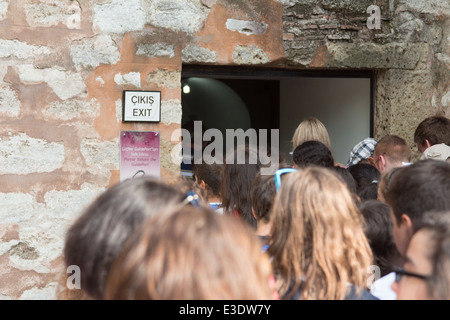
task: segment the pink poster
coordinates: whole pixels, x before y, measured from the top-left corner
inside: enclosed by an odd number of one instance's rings
[[[160,177],[160,140],[158,132],[120,131],[120,155],[121,159],[120,166],[120,181],[141,176],[147,176]]]

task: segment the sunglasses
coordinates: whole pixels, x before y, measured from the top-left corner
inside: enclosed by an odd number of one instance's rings
[[[411,272],[405,270],[405,269],[397,267],[394,267],[395,277],[395,282],[400,282],[403,276],[415,277],[416,278],[420,279],[425,280],[425,281],[430,279],[430,276],[428,276]]]
[[[291,168],[284,168],[276,171],[274,175],[274,178],[276,190],[278,192],[281,186],[281,176],[286,173],[297,172],[297,169]]]

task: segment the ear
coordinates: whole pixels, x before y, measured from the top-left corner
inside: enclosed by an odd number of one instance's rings
[[[380,158],[382,165],[382,167],[385,168],[387,164],[386,163],[386,159],[384,155],[385,154],[381,155],[380,154]]]
[[[206,190],[206,184],[204,180],[202,180],[199,185],[201,186],[199,187],[205,190]]]
[[[366,160],[368,164],[372,164],[370,165],[375,166],[375,161],[373,157],[368,157]]]
[[[430,140],[425,139],[424,144],[426,146],[425,150],[426,149],[430,147],[431,147],[431,145],[429,141]]]
[[[252,209],[252,214],[255,219],[257,219],[257,218],[254,211],[253,206]]]
[[[406,214],[402,214],[401,217],[401,221],[402,225],[404,225],[408,231],[408,233],[411,237],[413,233],[413,223],[410,217]]]

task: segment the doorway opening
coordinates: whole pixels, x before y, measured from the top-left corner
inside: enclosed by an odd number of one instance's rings
[[[312,116],[317,118],[326,126],[330,136],[333,156],[338,163],[346,164],[351,150],[358,142],[374,134],[374,93],[375,74],[371,71],[327,71],[268,69],[241,67],[184,65],[182,73],[182,128],[195,121],[202,121],[205,129],[216,128],[220,130],[241,128],[245,130],[252,128],[256,130],[265,129],[279,129],[279,152],[288,163],[292,163],[292,136],[299,123],[306,118]]]

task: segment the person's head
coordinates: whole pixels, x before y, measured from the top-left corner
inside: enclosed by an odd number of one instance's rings
[[[349,167],[347,169],[356,181],[356,192],[362,201],[372,199],[377,199],[378,195],[378,181],[380,177],[380,173],[378,169],[371,164],[363,163],[359,163]]]
[[[328,132],[324,124],[320,120],[315,117],[309,117],[301,122],[296,129],[293,136],[292,141],[292,146],[293,146],[292,150],[294,151],[296,147],[303,143],[303,142],[313,140],[322,142],[324,144],[331,150],[331,144]]]
[[[148,218],[158,213],[163,209],[182,202],[186,195],[175,188],[155,178],[144,177],[126,180],[108,189],[92,202],[88,208],[80,215],[69,229],[66,235],[63,254],[66,266],[77,265],[80,269],[81,278],[80,280],[81,288],[91,299],[103,299],[106,281],[111,265],[122,249],[129,236],[134,233],[141,224]]]
[[[324,167],[334,167],[334,159],[330,150],[326,145],[319,141],[310,140],[302,143],[296,147],[293,153],[293,160],[295,168],[300,168],[308,166],[313,165]]]
[[[252,227],[256,229],[256,219],[253,217],[250,191],[253,181],[261,168],[261,163],[256,149],[248,146],[237,146],[227,154],[226,162],[223,167],[223,172],[221,188],[222,205],[225,213],[233,215],[238,215],[240,219]]]
[[[179,176],[174,179],[171,183],[171,185],[175,187],[185,195],[189,193],[189,192],[193,192],[197,194],[198,195],[200,200],[205,203],[207,202],[208,196],[207,191],[204,189],[192,179],[188,177],[184,176]]]
[[[265,224],[270,224],[270,214],[273,202],[276,194],[276,190],[273,175],[261,175],[261,173],[258,173],[255,178],[251,186],[251,200],[253,212],[255,218],[258,224],[262,223]]]
[[[220,197],[220,192],[222,177],[222,169],[223,165],[214,163],[208,164],[204,161],[199,164],[193,164],[193,168],[194,178],[196,182],[202,189],[206,190],[207,197]]]
[[[443,143],[439,144],[436,144],[429,147],[425,150],[424,150],[422,155],[420,159],[422,160],[427,159],[431,159],[445,161],[450,162],[450,145],[449,145]]]
[[[369,137],[362,140],[356,144],[353,148],[350,153],[349,159],[346,166],[351,166],[360,163],[366,163],[373,164],[373,156],[376,145],[378,141],[373,138]]]
[[[188,204],[150,219],[132,236],[111,269],[105,294],[107,299],[119,300],[245,300],[272,299],[274,290],[269,283],[272,273],[269,257],[262,252],[259,240],[248,227],[232,217],[219,215],[207,208],[197,208]]]
[[[421,153],[431,146],[443,143],[450,146],[450,119],[443,116],[432,116],[423,120],[417,127],[414,133],[414,142]]]
[[[450,210],[450,164],[444,161],[430,160],[421,160],[409,166],[401,168],[395,175],[385,195],[385,201],[392,207],[393,232],[397,247],[401,254],[405,255],[408,244],[413,234],[421,224],[424,214],[429,211],[445,211]]]
[[[387,204],[378,200],[371,199],[364,201],[360,204],[359,208],[364,218],[365,224],[365,233],[367,237],[375,259],[375,263],[380,269],[382,277],[392,271],[394,264],[399,257],[399,254],[393,237],[392,224],[390,213],[391,209]]]
[[[411,160],[411,152],[410,148],[404,139],[396,135],[387,135],[378,141],[375,147],[374,154],[374,165],[380,172],[382,174],[396,167],[400,167],[408,163],[409,164]]]
[[[407,249],[406,260],[404,267],[398,270],[396,280],[391,287],[397,294],[397,300],[450,300],[450,211],[443,212],[428,212],[425,216],[423,223],[419,229],[412,238]]]
[[[385,198],[387,194],[390,187],[392,181],[396,174],[400,171],[402,167],[396,167],[387,172],[386,172],[380,176],[377,191],[377,199],[381,201],[386,202]]]
[[[330,169],[336,173],[341,178],[348,188],[351,193],[356,196],[357,194],[357,185],[355,180],[351,174],[347,169],[340,166],[334,166],[330,168]]]
[[[358,288],[363,288],[366,284],[367,276],[366,271],[369,266],[373,264],[373,258],[369,244],[363,230],[363,219],[350,193],[340,178],[329,169],[318,167],[309,167],[283,175],[281,185],[274,202],[272,215],[273,225],[268,251],[271,256],[280,297],[288,297],[301,287],[301,299],[343,299],[348,292],[348,284],[352,284]]]

